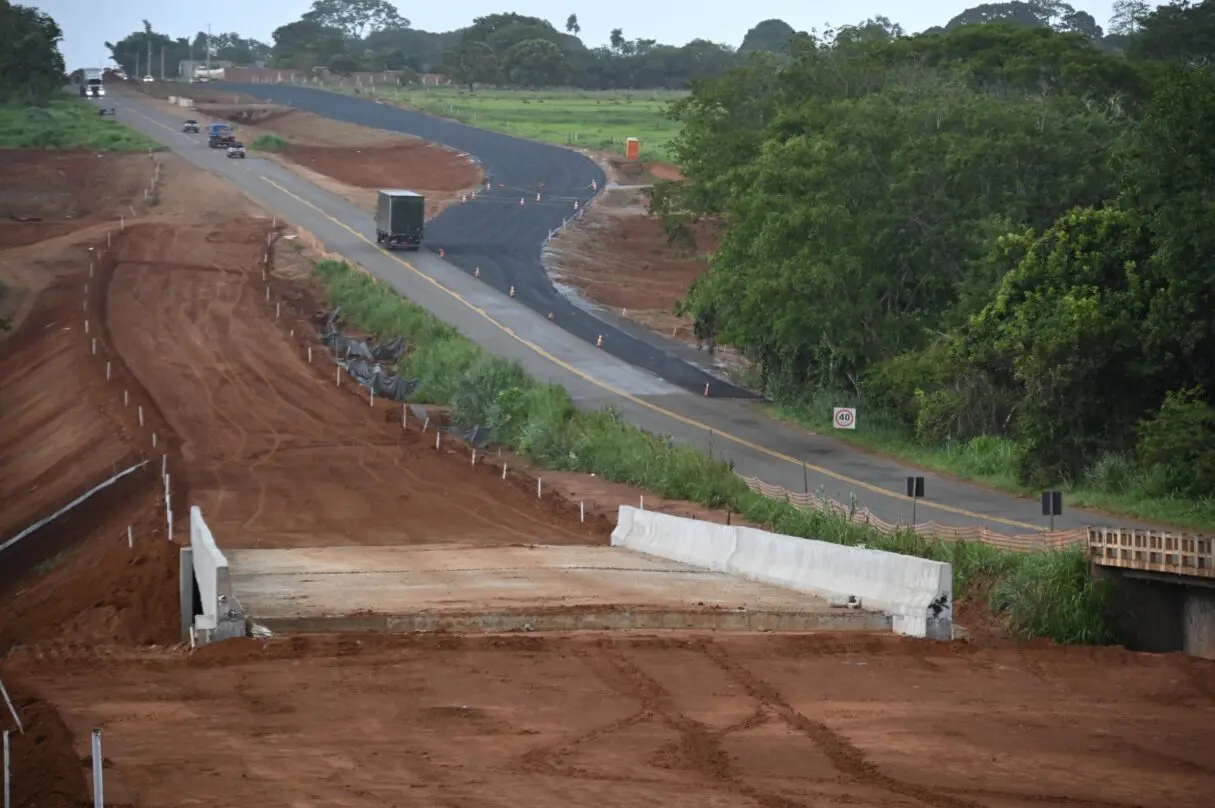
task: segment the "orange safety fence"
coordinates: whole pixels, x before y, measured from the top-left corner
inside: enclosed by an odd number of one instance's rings
[[[757,478],[740,475],[750,490],[772,499],[785,501],[799,509],[809,508],[821,512],[831,514],[857,524],[861,524],[887,535],[902,531],[911,530],[921,536],[949,541],[966,541],[979,542],[1005,550],[1019,552],[1062,549],[1068,547],[1086,547],[1090,530],[1086,527],[1063,531],[1046,531],[1015,535],[1004,534],[979,526],[951,526],[928,522],[912,525],[891,523],[882,519],[863,506],[852,507],[831,499],[813,494],[792,492],[785,488],[767,483]]]

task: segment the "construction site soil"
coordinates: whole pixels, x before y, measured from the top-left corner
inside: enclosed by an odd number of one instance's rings
[[[25,730],[12,733],[13,806],[51,808],[88,805],[89,732],[103,727],[106,804],[137,806],[235,805],[616,806],[1024,806],[1046,802],[1066,806],[1207,805],[1215,784],[1215,662],[1114,650],[929,643],[882,636],[590,633],[570,635],[330,635],[230,641],[192,652],[178,642],[177,549],[186,538],[185,505],[199,504],[224,547],[295,547],[324,545],[605,543],[611,524],[598,508],[586,525],[558,490],[582,494],[608,488],[565,476],[537,499],[533,479],[494,454],[473,465],[468,447],[401,421],[401,406],[374,401],[335,371],[313,336],[320,303],[315,285],[302,282],[298,249],[274,246],[266,279],[261,276],[271,220],[216,179],[168,157],[165,187],[109,241],[98,226],[0,253],[0,281],[28,284],[29,313],[0,349],[3,540],[124,466],[148,460],[146,467],[0,556],[0,672]],[[165,456],[177,516],[173,542],[167,536],[160,464]],[[640,493],[611,486],[610,497],[627,501]],[[115,221],[126,200],[96,214]],[[89,275],[89,246],[101,253]]]

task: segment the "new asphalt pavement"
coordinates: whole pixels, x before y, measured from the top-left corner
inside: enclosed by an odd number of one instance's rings
[[[925,498],[918,503],[917,520],[950,525],[983,525],[1007,534],[1046,529],[1036,499],[1020,498],[934,475],[767,418],[750,400],[699,396],[670,380],[602,350],[547,320],[544,314],[507,296],[498,286],[480,279],[429,252],[391,254],[377,247],[371,215],[269,160],[228,160],[222,151],[207,149],[204,137],[180,133],[182,118],[172,118],[128,95],[117,95],[112,101],[122,122],[154,138],[199,167],[225,177],[269,211],[314,233],[331,252],[342,254],[494,354],[519,362],[533,377],[564,386],[580,408],[616,407],[630,423],[733,462],[738,471],[793,491],[817,492],[847,503],[851,496],[886,521],[909,522],[912,502],[905,496],[905,477],[918,474],[926,478]],[[552,220],[540,218],[502,222],[520,207],[515,204],[485,205],[476,213],[489,242],[501,245],[501,253],[534,260]],[[585,176],[594,179],[593,164],[568,150],[506,138],[538,165],[551,161],[565,167],[565,187],[572,190]],[[432,232],[452,239],[448,254],[486,256],[486,265],[494,251],[476,243],[476,228],[442,223],[440,216]],[[1129,520],[1066,508],[1054,523],[1059,530],[1096,523],[1141,526]],[[419,115],[420,124],[411,134],[435,138],[458,148],[491,141],[442,141],[437,119]],[[356,104],[346,119],[371,127],[378,121],[359,99],[348,99]],[[497,179],[517,190],[533,175],[497,173]],[[502,158],[480,155],[492,172]],[[521,243],[525,235],[536,240],[530,250]],[[401,118],[390,128],[409,132]],[[500,278],[511,277],[498,261]],[[335,95],[340,109],[347,100]],[[477,131],[457,126],[452,131]]]
[[[572,303],[554,287],[539,259],[547,237],[579,214],[607,181],[599,165],[575,151],[471,127],[464,124],[347,95],[292,85],[215,83],[212,88],[231,91],[353,124],[417,136],[473,156],[484,168],[487,183],[469,203],[451,207],[427,224],[424,248],[437,255],[442,248],[447,261],[471,275],[479,268],[481,281],[504,293],[514,286],[517,300],[545,317],[549,312],[563,329],[592,345],[602,336],[604,350],[687,390],[700,391],[709,383],[717,397],[754,399],[760,396],[701,370],[673,343],[641,327],[598,317]]]

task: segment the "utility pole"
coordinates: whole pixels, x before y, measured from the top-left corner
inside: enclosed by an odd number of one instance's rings
[[[152,43],[149,37],[147,44],[147,59],[146,66],[148,76],[152,73],[153,68],[152,61]]]
[[[206,67],[208,71],[207,75],[210,79],[211,59],[211,25],[208,23],[206,45]]]
[[[189,75],[185,76],[188,81],[192,81],[197,71],[196,71],[193,57],[194,55],[194,42],[196,37],[190,39],[189,52]]]
[[[129,78],[136,81],[140,80],[141,76],[140,67],[140,55],[137,51],[136,54],[135,75]]]
[[[161,81],[165,81],[165,49],[162,45],[161,53],[160,66],[160,75]]]

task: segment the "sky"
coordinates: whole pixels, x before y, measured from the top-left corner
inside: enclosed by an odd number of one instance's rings
[[[464,0],[458,3],[428,3],[423,6],[397,0],[394,4],[414,28],[430,31],[448,31],[469,25],[474,17],[512,11],[545,19],[561,30],[569,13],[578,14],[582,40],[592,47],[607,43],[610,30],[619,26],[628,38],[651,38],[665,44],[680,45],[697,38],[738,46],[748,29],[764,19],[781,18],[800,31],[855,23],[882,14],[912,32],[944,23],[964,9],[977,5],[984,0],[723,0],[665,0],[652,6],[572,0]],[[80,67],[110,64],[104,42],[115,42],[142,28],[142,19],[148,19],[156,31],[175,37],[190,36],[211,26],[215,33],[230,31],[271,43],[274,29],[299,18],[311,5],[311,0],[267,0],[234,6],[222,3],[187,2],[177,6],[164,0],[129,0],[101,5],[85,0],[16,0],[44,11],[54,17],[66,35],[61,45],[69,71]],[[1077,0],[1072,7],[1089,12],[1105,27],[1111,13],[1112,0]],[[645,14],[628,14],[628,8],[645,8]]]

